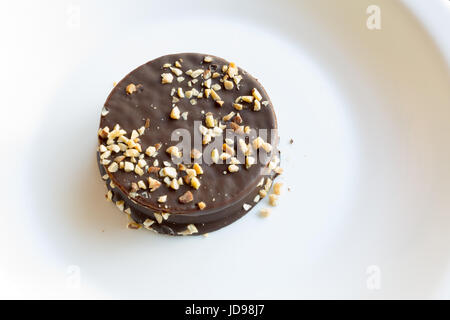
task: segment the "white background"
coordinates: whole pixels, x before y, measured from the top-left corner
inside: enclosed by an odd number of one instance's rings
[[[1,168],[2,220],[0,227],[0,298],[324,298],[450,298],[450,41],[450,10],[448,1],[235,1],[219,1],[2,1],[0,15],[0,79],[2,102]],[[207,237],[174,238],[125,229],[126,218],[104,199],[105,188],[95,165],[96,132],[101,107],[113,84],[133,68],[163,54],[188,51],[210,53],[234,61],[260,80],[272,98],[279,119],[285,188],[279,205],[266,220],[258,217],[257,210],[268,205],[263,202],[240,221]],[[378,5],[381,10],[381,30],[369,30],[366,25],[368,5]]]

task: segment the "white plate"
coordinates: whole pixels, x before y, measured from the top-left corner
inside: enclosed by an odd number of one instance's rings
[[[3,99],[2,172],[2,208],[0,274],[0,297],[13,298],[409,298],[450,297],[450,271],[447,265],[450,251],[450,106],[449,47],[441,31],[449,29],[447,3],[436,1],[425,7],[419,2],[376,1],[381,11],[381,30],[368,30],[366,9],[374,1],[228,1],[224,4],[212,1],[185,2],[135,1],[120,4],[102,1],[15,2],[0,14],[0,25],[5,48],[1,60]],[[174,238],[125,229],[126,218],[102,198],[106,191],[95,164],[96,131],[101,107],[113,84],[133,68],[160,55],[187,51],[211,53],[234,61],[261,80],[273,100],[279,120],[285,188],[279,205],[266,220],[258,217],[257,211],[268,204],[263,202],[241,220],[207,237]]]

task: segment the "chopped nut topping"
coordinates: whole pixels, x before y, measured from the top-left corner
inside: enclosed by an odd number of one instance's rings
[[[234,117],[233,122],[235,122],[236,124],[240,124],[244,121],[243,120],[239,113]]]
[[[239,139],[238,141],[239,147],[243,154],[246,155],[248,154],[249,150],[249,149],[247,145],[243,139]]]
[[[243,105],[238,103],[234,103],[233,106],[236,110],[240,110],[239,111],[243,109]]]
[[[170,67],[170,69],[177,77],[182,75],[183,74],[182,70],[179,69],[175,67]]]
[[[193,168],[196,172],[199,175],[203,174],[203,170],[201,166],[198,163],[194,163]]]
[[[172,110],[170,114],[170,117],[173,119],[178,120],[180,117],[180,111],[178,107],[176,105]]]
[[[197,179],[199,178],[193,177],[192,177],[190,181],[191,186],[196,189],[199,189],[200,185],[201,185],[199,180]]]
[[[267,153],[271,152],[272,148],[271,144],[270,144],[266,142],[265,141],[262,145],[262,147]]]
[[[239,171],[239,167],[237,165],[233,164],[232,164],[228,166],[228,171],[232,173]]]
[[[117,207],[120,211],[123,211],[124,209],[124,201],[122,200],[118,200],[120,201],[116,201],[116,203],[115,203]]]
[[[105,159],[109,157],[110,157],[111,153],[111,152],[112,151],[108,150],[106,151],[100,155],[100,159]]]
[[[98,135],[102,138],[105,139],[108,137],[109,133],[109,129],[110,128],[106,127],[102,129],[99,129]]]
[[[144,168],[147,164],[147,162],[143,159],[139,159],[138,161],[138,165],[140,168]]]
[[[179,184],[177,180],[177,179],[174,178],[174,180],[173,178],[170,184],[170,187],[175,190],[178,190],[179,188]]]
[[[216,102],[221,108],[223,106],[224,102],[223,100],[217,100]]]
[[[237,74],[238,76],[238,69],[236,65],[234,64],[236,63],[231,62],[228,66],[227,70],[226,71],[230,78],[234,78]]]
[[[246,158],[246,168],[248,169],[253,165],[256,163],[256,159],[254,157],[248,156]]]
[[[267,195],[267,193],[265,189],[261,189],[259,192],[260,197],[263,198]]]
[[[168,213],[161,213],[161,217],[162,216],[164,220],[168,220],[168,219],[170,216],[170,214]]]
[[[178,198],[179,202],[185,204],[189,203],[190,202],[193,200],[193,194],[189,191],[186,192]]]
[[[142,176],[144,173],[144,171],[141,167],[140,168],[137,164],[134,169],[134,172],[140,176]]]
[[[110,112],[104,107],[103,106],[101,114],[103,116],[105,116]]]
[[[283,169],[280,167],[276,167],[274,170],[274,172],[278,174],[282,174],[283,173]]]
[[[155,218],[159,225],[160,224],[161,224],[163,220],[163,218],[161,214],[160,213],[156,213],[155,211],[154,216]]]
[[[226,80],[224,82],[224,86],[226,90],[232,90],[234,87],[234,83],[232,81]]]
[[[187,111],[182,113],[181,112],[181,117],[185,120],[187,120],[188,116],[188,112]]]
[[[134,170],[134,164],[128,161],[125,161],[125,165],[124,168],[125,172],[130,172]]]
[[[243,96],[241,97],[242,101],[249,103],[252,103],[254,101],[254,97],[252,96]]]
[[[124,154],[127,157],[138,157],[140,154],[138,150],[134,149],[127,149]]]
[[[111,190],[109,190],[106,195],[106,198],[108,201],[112,201],[112,197],[113,195]]]
[[[183,231],[178,233],[180,235],[190,235],[196,233],[198,233],[198,231],[194,224],[189,224],[187,227],[187,229]]]
[[[234,113],[233,111],[229,113],[222,118],[223,121],[228,121],[235,115],[235,111]]]
[[[220,91],[221,89],[221,88],[220,84],[213,84],[211,88],[215,91]]]
[[[218,148],[214,148],[211,153],[211,159],[213,163],[217,164],[219,161],[219,153],[217,149]]]
[[[143,222],[143,224],[145,228],[149,228],[154,222],[154,221],[148,218]]]
[[[145,183],[143,182],[145,181],[139,180],[137,184],[138,187],[142,189],[147,189],[147,187]],[[132,189],[133,187],[133,182],[132,184]]]
[[[255,88],[252,89],[252,94],[254,98],[258,101],[261,101],[262,99],[262,97],[258,90]]]
[[[114,162],[110,164],[108,168],[108,171],[112,173],[117,172],[117,171],[119,168],[118,169],[118,164],[115,162]]]
[[[270,215],[270,210],[268,208],[264,208],[260,210],[260,215],[261,217],[266,218]]]
[[[243,209],[246,211],[248,211],[252,206],[246,203],[243,204]]]
[[[269,203],[271,206],[275,206],[277,205],[278,197],[278,196],[274,194],[270,194],[269,197]]]
[[[136,85],[135,85],[133,83],[129,84],[126,88],[126,92],[127,94],[131,94],[135,92],[137,89],[136,90]]]
[[[281,188],[283,184],[279,182],[277,184],[276,182],[273,186],[273,193],[276,195],[280,195],[281,193]]]
[[[180,86],[177,90],[177,95],[178,93],[179,98],[184,98],[185,96],[185,95],[182,88]]]
[[[177,176],[177,172],[175,168],[171,167],[164,167],[161,172],[163,176],[167,176],[171,178],[176,178]]]
[[[159,188],[161,186],[161,182],[151,177],[148,177],[148,181],[150,190],[152,192]]]
[[[185,170],[187,175],[190,177],[197,176],[197,171],[194,169],[187,169]]]
[[[163,195],[163,196],[158,197],[158,202],[161,203],[165,203],[167,199],[167,195]]]
[[[194,149],[191,150],[191,158],[193,159],[197,159],[201,158],[202,154],[203,153],[198,150],[194,148]]]
[[[206,206],[207,205],[203,202],[200,202],[197,204],[200,210],[204,210],[204,209]]]
[[[204,62],[205,62],[209,63],[213,61],[212,57],[208,56],[205,56],[204,58]]]
[[[199,76],[204,73],[204,70],[202,69],[198,69],[194,71],[189,75],[193,78],[197,78]]]
[[[205,120],[206,126],[210,128],[213,128],[215,125],[215,123],[213,115],[211,112],[208,112],[206,115]]]
[[[255,149],[259,149],[264,144],[264,140],[260,137],[258,137],[254,139],[252,143],[253,143],[254,150]]]
[[[156,151],[156,148],[153,146],[150,146],[146,149],[145,154],[148,155],[149,157],[153,157],[151,156],[155,155]]]
[[[174,146],[170,146],[170,147],[166,149],[166,152],[177,158],[180,158],[182,155],[181,151],[178,150],[178,147]]]
[[[216,93],[214,89],[210,89],[210,93],[212,98],[213,98],[214,101],[219,101],[221,100],[220,96]]]
[[[254,101],[254,106],[253,111],[260,111],[261,109],[261,105],[259,101],[257,100]]]
[[[161,80],[162,84],[168,84],[172,83],[173,79],[173,75],[170,73],[165,73],[161,74]]]
[[[208,79],[203,82],[204,87],[205,87],[209,89],[211,88],[211,79]],[[208,94],[209,96],[209,93]]]

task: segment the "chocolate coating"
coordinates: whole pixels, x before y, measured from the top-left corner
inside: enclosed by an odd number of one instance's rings
[[[211,112],[215,119],[220,119],[232,111],[239,113],[243,120],[242,124],[253,129],[277,129],[277,124],[272,104],[265,90],[258,81],[239,67],[239,74],[243,76],[238,89],[236,85],[232,90],[225,90],[219,80],[223,77],[222,66],[228,66],[229,62],[221,58],[209,55],[213,61],[209,63],[204,62],[205,54],[191,53],[181,53],[157,58],[135,69],[121,80],[114,88],[107,99],[104,106],[108,111],[107,115],[101,117],[100,128],[108,127],[112,129],[117,124],[126,131],[128,138],[132,131],[143,126],[149,117],[150,125],[139,138],[143,150],[158,143],[162,145],[156,158],[161,166],[164,161],[172,162],[171,156],[165,152],[166,148],[179,143],[170,139],[172,132],[181,129],[189,131],[192,138],[192,148],[195,134],[199,135],[198,125],[194,125],[194,121],[204,121],[206,112]],[[151,177],[160,180],[158,174],[145,172],[142,176],[121,170],[111,173],[101,163],[98,151],[98,163],[102,175],[108,175],[107,185],[113,194],[113,201],[124,200],[126,208],[131,208],[131,217],[141,225],[147,218],[155,220],[154,212],[170,213],[169,218],[160,224],[154,223],[151,228],[161,233],[176,234],[185,229],[188,224],[195,224],[200,234],[216,230],[238,219],[247,212],[242,207],[243,203],[255,205],[253,200],[261,188],[256,186],[264,176],[273,178],[277,175],[273,172],[267,175],[263,172],[269,158],[264,163],[258,162],[246,170],[244,165],[236,174],[227,172],[228,164],[215,164],[209,165],[202,163],[203,174],[198,177],[201,183],[200,189],[196,190],[185,184],[181,185],[177,191],[167,188],[165,184],[153,192],[139,191],[137,196],[130,197],[131,183]],[[188,119],[173,120],[169,115],[172,108],[172,88],[181,87],[185,91],[195,88],[201,92],[203,79],[198,77],[198,82],[189,87],[187,83],[193,78],[183,73],[184,81],[178,82],[175,74],[172,84],[161,84],[161,73],[171,73],[170,69],[162,67],[167,63],[172,64],[181,58],[182,70],[210,69],[220,73],[221,77],[213,79],[213,83],[221,84],[222,88],[218,93],[224,102],[221,108],[210,98],[197,99],[197,104],[192,105],[189,99],[183,98],[174,104],[183,112],[188,111]],[[237,96],[251,96],[254,87],[262,94],[262,100],[269,102],[255,113],[249,103],[241,112],[234,109],[233,104]],[[188,190],[194,194],[194,201],[184,204],[177,199]],[[278,144],[278,137],[271,138],[270,133],[266,140],[274,147]],[[135,84],[138,90],[128,95],[126,87],[130,84]],[[164,204],[158,203],[157,198],[167,194],[167,200]],[[202,201],[206,203],[205,210],[199,210],[197,204]],[[154,158],[146,157],[147,162],[153,162]],[[112,181],[115,188],[109,187]],[[99,143],[105,142],[100,138]]]

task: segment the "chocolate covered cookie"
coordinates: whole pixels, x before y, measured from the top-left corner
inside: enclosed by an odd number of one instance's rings
[[[108,188],[107,198],[136,222],[135,227],[141,226],[160,233],[175,235],[194,235],[207,233],[221,228],[240,218],[268,193],[274,178],[280,173],[276,116],[271,102],[265,90],[258,81],[236,65],[218,57],[195,53],[183,53],[160,57],[137,68],[120,81],[111,92],[103,107],[98,134],[99,140],[97,159],[101,173]]]

